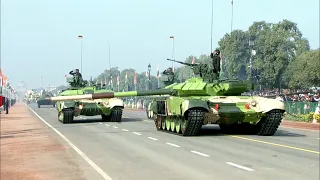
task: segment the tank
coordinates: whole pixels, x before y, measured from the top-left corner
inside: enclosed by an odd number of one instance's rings
[[[102,88],[100,84],[88,86],[88,82],[81,79],[75,79],[78,77],[67,77],[67,82],[71,85],[67,89],[62,91],[58,96],[62,98],[56,102],[56,108],[58,111],[58,120],[64,124],[72,123],[74,121],[74,117],[83,116],[92,116],[101,115],[102,121],[105,122],[121,122],[124,105],[123,101],[121,99],[113,97],[113,98],[86,99],[76,98],[83,96],[105,93],[112,93],[113,91]],[[57,97],[49,97],[45,98],[49,101]],[[68,96],[70,98],[64,98]]]
[[[38,109],[39,107],[40,109],[42,105],[50,105],[54,107],[55,107],[55,104],[57,104],[53,101],[49,99],[46,98],[51,97],[53,97],[53,94],[51,92],[47,92],[44,90],[43,90],[40,97],[37,100]]]
[[[115,92],[74,96],[56,97],[52,98],[53,100],[72,99],[95,99],[121,97],[136,96],[149,96],[153,99],[147,106],[147,116],[154,119],[157,130],[174,133],[185,136],[193,136],[198,135],[203,125],[214,124],[218,124],[222,130],[227,133],[246,133],[265,136],[270,136],[275,134],[282,120],[285,109],[284,103],[278,100],[254,96],[241,96],[242,93],[250,91],[253,86],[251,82],[245,80],[221,78],[216,80],[211,77],[212,67],[208,64],[191,64],[175,61],[185,65],[191,66],[195,76],[183,82],[175,82],[174,74],[165,72],[162,80],[166,86],[161,89],[146,91]]]

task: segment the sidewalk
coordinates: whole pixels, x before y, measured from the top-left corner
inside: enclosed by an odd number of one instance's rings
[[[83,179],[84,174],[72,158],[72,154],[66,151],[66,147],[59,142],[58,137],[53,135],[54,132],[41,121],[22,103],[19,102],[9,109],[9,114],[0,114],[1,128],[1,180],[52,180],[79,179]]]

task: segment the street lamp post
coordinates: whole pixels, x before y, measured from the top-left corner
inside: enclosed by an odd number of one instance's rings
[[[81,58],[81,65],[80,72],[83,73],[82,69],[83,71],[82,66],[82,58],[83,44],[83,37],[84,36],[80,35],[78,37],[81,41],[81,53],[80,51]]]
[[[147,86],[148,90],[150,90],[150,86],[151,80],[150,76],[151,66],[149,62],[148,69],[148,81]]]
[[[170,39],[172,39],[172,59],[174,59],[174,36],[170,36]],[[174,71],[174,62],[172,62],[172,68]]]
[[[253,50],[254,42],[254,41],[250,39],[249,39],[250,55],[250,63],[249,61],[250,65],[250,79],[252,84],[251,88],[250,93],[252,96],[253,86],[253,78],[252,76],[253,74],[252,59],[253,57],[256,53],[254,49]]]

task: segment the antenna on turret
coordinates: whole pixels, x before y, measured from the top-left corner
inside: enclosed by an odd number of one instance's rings
[[[214,51],[213,50],[212,45],[212,40],[213,42],[212,38],[213,40],[212,36],[213,26],[213,6],[214,8],[213,3],[214,0],[212,0],[212,9],[210,10],[212,10],[211,14],[212,12],[211,17],[211,51],[210,52]]]

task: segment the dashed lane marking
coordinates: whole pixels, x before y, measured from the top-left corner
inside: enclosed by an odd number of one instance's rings
[[[113,128],[119,128],[117,126],[113,126]]]
[[[271,145],[276,146],[282,147],[286,148],[291,149],[302,151],[316,154],[320,154],[320,152],[319,151],[315,151],[302,148],[299,148],[291,146],[280,144],[268,142],[254,139],[242,137],[240,136],[231,136],[231,137],[245,140],[255,142]]]
[[[153,122],[150,120],[144,120],[142,121],[149,122]]]
[[[192,153],[200,155],[205,157],[209,157],[210,155],[205,154],[197,151],[191,151]]]
[[[111,126],[109,124],[105,124],[107,126]]]
[[[67,142],[69,146],[73,148],[86,162],[94,169],[106,180],[111,180],[113,179],[109,176],[108,176],[106,172],[105,172],[97,165],[87,156],[76,146],[66,137],[59,131],[55,128],[52,126],[36,113],[33,109],[26,105],[38,118],[50,128],[54,131],[63,139]]]
[[[133,134],[139,135],[143,135],[137,132],[133,132]]]
[[[152,137],[148,137],[149,139],[154,140],[159,140],[157,139]]]
[[[125,131],[129,131],[130,130],[124,129],[121,130]]]
[[[100,124],[104,124],[101,122],[97,123]]]
[[[166,142],[168,143],[165,144],[175,147],[179,147],[181,146],[171,143]]]
[[[225,163],[234,167],[236,167],[240,169],[242,169],[248,171],[255,171],[253,169],[243,166],[230,162],[227,162]]]

